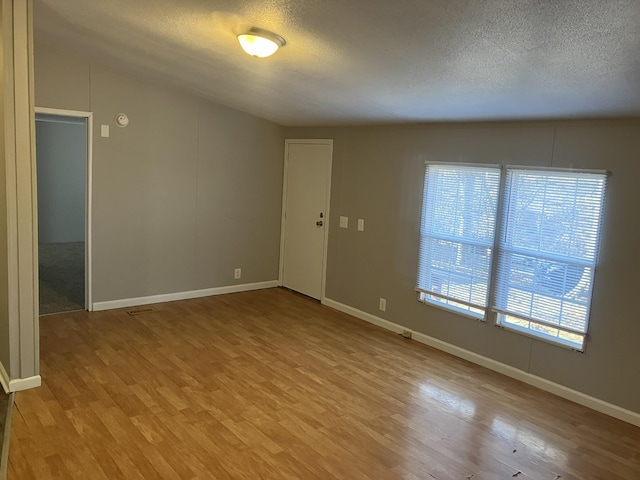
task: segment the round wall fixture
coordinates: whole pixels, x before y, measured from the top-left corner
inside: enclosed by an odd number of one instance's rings
[[[118,113],[115,117],[115,122],[118,127],[125,127],[128,125],[129,121],[128,117],[126,114],[122,113]]]

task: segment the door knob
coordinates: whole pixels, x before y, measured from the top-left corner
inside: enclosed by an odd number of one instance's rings
[[[319,221],[317,221],[316,224],[318,226],[323,226],[323,221],[321,220]]]

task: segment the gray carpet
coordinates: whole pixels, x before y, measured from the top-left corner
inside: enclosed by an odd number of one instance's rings
[[[2,441],[1,434],[4,430],[6,423],[6,413],[9,406],[10,395],[5,393],[1,386],[0,389],[0,446]]]
[[[75,242],[71,243],[39,244],[39,262],[40,314],[46,314],[85,309],[85,303],[84,242]]]
[[[6,480],[7,476],[9,448],[11,425],[14,403],[14,393],[6,394],[0,387],[0,470],[0,479]]]

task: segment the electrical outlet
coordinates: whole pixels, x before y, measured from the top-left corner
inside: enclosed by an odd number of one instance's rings
[[[240,279],[241,277],[241,268],[236,268],[234,272],[234,279]]]
[[[382,298],[380,298],[379,301],[379,310],[384,311],[386,311],[386,299]]]

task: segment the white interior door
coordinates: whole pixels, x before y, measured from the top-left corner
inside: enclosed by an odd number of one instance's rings
[[[283,286],[317,299],[322,299],[323,293],[326,253],[331,166],[332,156],[332,140],[287,140],[285,152],[285,172],[283,202],[283,228],[281,258],[281,277]]]

